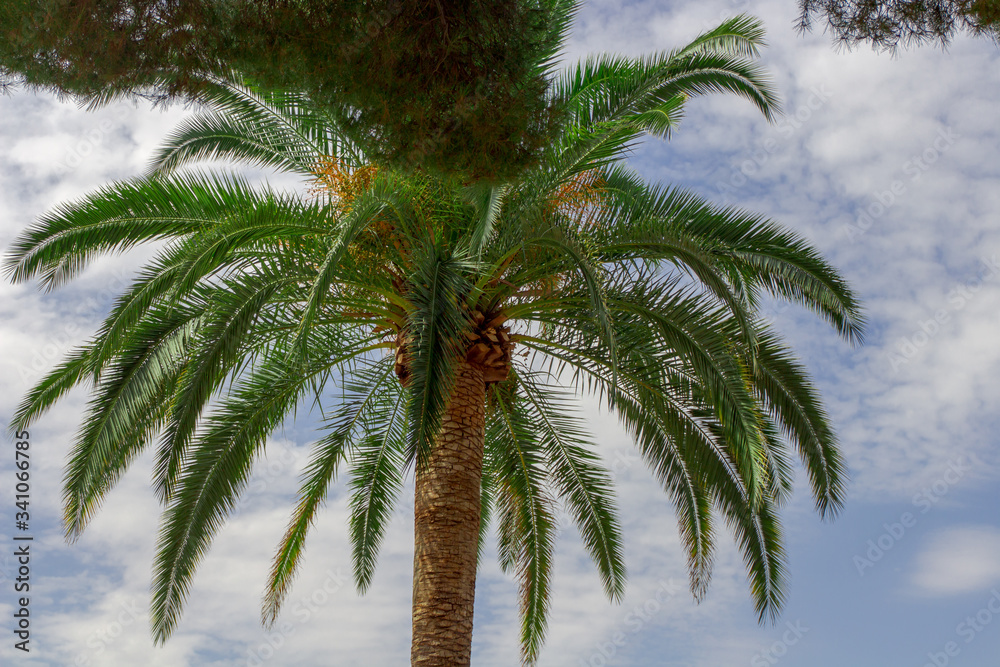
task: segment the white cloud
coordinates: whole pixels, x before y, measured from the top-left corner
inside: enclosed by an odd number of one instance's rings
[[[923,551],[916,558],[916,567],[911,579],[918,592],[930,595],[950,595],[985,591],[1000,582],[1000,528],[993,526],[964,526],[943,529],[928,539]]]

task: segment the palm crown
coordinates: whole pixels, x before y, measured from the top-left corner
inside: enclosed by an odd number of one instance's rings
[[[842,504],[845,476],[833,431],[804,370],[756,312],[766,294],[810,307],[850,342],[860,342],[863,324],[857,301],[839,274],[799,237],[758,216],[708,204],[693,194],[647,184],[621,162],[629,146],[645,133],[664,137],[677,125],[688,97],[713,92],[736,92],[771,117],[777,101],[753,61],[763,33],[755,20],[738,16],[681,49],[642,59],[594,57],[553,79],[552,92],[565,109],[564,128],[541,164],[510,183],[466,184],[376,168],[301,93],[265,91],[237,78],[215,82],[202,100],[206,106],[170,136],[146,177],[113,184],[44,216],[13,245],[6,265],[12,278],[54,287],[78,274],[94,256],[151,241],[166,241],[117,302],[96,335],[39,382],[20,406],[13,428],[25,428],[77,383],[93,383],[92,398],[67,466],[64,497],[67,535],[77,537],[131,461],[151,444],[156,449],[154,485],[164,506],[155,566],[151,619],[155,638],[163,642],[174,629],[196,566],[242,491],[271,434],[309,396],[323,405],[323,430],[312,448],[290,524],[275,557],[264,603],[264,620],[274,621],[303,552],[305,536],[340,469],[349,469],[351,535],[357,587],[369,587],[382,537],[409,469],[417,478],[413,664],[459,664],[468,659],[426,648],[443,623],[467,624],[469,632],[477,553],[489,524],[495,525],[500,564],[520,579],[523,659],[534,662],[544,635],[558,500],[568,509],[612,599],[623,594],[625,570],[611,479],[569,398],[579,390],[596,395],[619,417],[654,476],[675,503],[695,597],[703,596],[711,574],[717,513],[734,533],[748,569],[751,593],[762,618],[777,612],[786,586],[778,508],[791,490],[794,449],[805,466],[820,515],[833,514]],[[218,158],[300,174],[313,185],[310,197],[253,186],[235,174],[192,171],[190,164]],[[466,561],[461,579],[463,618],[441,621],[434,607],[449,595],[434,577],[442,560]],[[552,30],[564,30],[573,5],[556,2]],[[433,534],[442,516],[455,517],[455,533]],[[459,507],[444,507],[438,499],[453,494]],[[462,555],[448,550],[464,540]]]

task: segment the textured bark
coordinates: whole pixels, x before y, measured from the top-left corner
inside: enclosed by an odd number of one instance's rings
[[[485,383],[482,367],[460,362],[451,398],[435,444],[425,465],[417,469],[415,495],[415,545],[411,665],[423,667],[456,667],[470,665],[480,511],[480,496],[485,424]]]
[[[470,316],[472,327],[465,334],[464,344],[466,349],[465,361],[482,369],[486,385],[502,382],[507,379],[511,366],[512,353],[515,345],[511,340],[509,327],[503,325],[507,315],[500,313],[492,313],[489,319],[482,311],[474,310]],[[407,386],[410,376],[408,342],[402,331],[397,333],[394,370],[402,385]]]

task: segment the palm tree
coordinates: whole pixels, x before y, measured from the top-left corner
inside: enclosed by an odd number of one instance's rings
[[[265,91],[237,78],[212,84],[200,111],[170,136],[145,177],[113,184],[46,215],[13,244],[6,266],[12,279],[55,287],[76,275],[96,256],[159,240],[159,252],[116,303],[96,335],[39,382],[22,403],[12,426],[22,430],[77,384],[93,385],[91,401],[66,469],[64,499],[66,536],[77,537],[134,458],[152,444],[155,449],[155,489],[164,506],[152,585],[152,631],[160,643],[174,631],[196,566],[237,501],[272,432],[309,396],[323,407],[323,420],[286,534],[278,547],[265,595],[263,619],[274,622],[303,554],[305,538],[338,471],[348,468],[354,577],[361,592],[369,588],[385,530],[407,474],[416,474],[412,665],[469,665],[477,562],[490,524],[495,526],[501,566],[519,578],[523,661],[535,662],[545,633],[558,502],[571,514],[611,599],[619,599],[626,585],[621,533],[609,474],[571,402],[574,392],[595,394],[619,417],[654,475],[675,503],[695,597],[704,595],[711,574],[717,513],[724,518],[743,552],[759,617],[774,616],[786,590],[778,509],[791,490],[792,449],[801,456],[820,515],[833,515],[843,501],[845,474],[833,431],[804,369],[757,312],[767,294],[811,308],[850,342],[860,342],[863,324],[856,299],[839,274],[798,236],[759,216],[707,203],[692,193],[646,184],[621,159],[642,134],[666,136],[675,128],[689,96],[729,91],[748,99],[770,119],[777,102],[754,62],[763,35],[757,20],[738,16],[680,49],[640,59],[596,56],[553,78],[552,93],[564,108],[563,130],[541,164],[507,184],[461,183],[371,166],[328,118],[301,93]],[[312,184],[310,196],[253,186],[237,174],[191,170],[198,161],[222,159],[299,174]],[[564,32],[574,3],[558,2],[551,29]]]

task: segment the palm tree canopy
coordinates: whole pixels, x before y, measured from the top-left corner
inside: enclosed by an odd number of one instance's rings
[[[273,431],[310,398],[323,406],[322,428],[302,475],[299,497],[267,583],[263,617],[273,623],[303,555],[306,535],[339,472],[348,472],[355,580],[362,592],[371,584],[380,545],[407,472],[432,449],[457,363],[471,360],[487,370],[486,437],[482,484],[482,531],[495,527],[501,566],[520,580],[523,659],[535,661],[545,633],[558,503],[574,520],[611,599],[619,599],[626,585],[622,540],[610,474],[572,401],[578,391],[595,395],[621,420],[650,470],[675,504],[694,596],[704,596],[711,574],[719,515],[743,551],[753,598],[762,620],[778,612],[787,581],[778,510],[791,491],[794,455],[802,460],[820,516],[833,516],[843,503],[846,475],[833,430],[805,370],[757,312],[762,298],[773,297],[809,307],[850,343],[860,343],[864,327],[858,301],[841,276],[806,241],[771,221],[741,210],[716,206],[686,191],[648,184],[622,162],[629,148],[644,135],[669,136],[693,96],[730,91],[752,102],[768,119],[776,113],[776,98],[755,62],[764,35],[757,21],[741,15],[704,34],[684,48],[643,58],[593,57],[553,77],[552,93],[567,110],[564,125],[539,166],[515,181],[486,186],[376,168],[305,93],[266,92],[236,77],[212,82],[205,107],[170,136],[145,176],[109,186],[45,215],[12,246],[6,265],[10,278],[54,288],[77,275],[97,256],[158,240],[159,252],[116,302],[97,334],[39,382],[23,401],[12,427],[25,428],[76,384],[92,384],[92,397],[66,469],[64,496],[66,535],[78,536],[132,460],[150,446],[155,450],[154,486],[164,506],[155,565],[151,619],[159,642],[174,630],[197,565],[244,488]],[[195,170],[197,162],[218,158],[299,174],[313,186],[310,197],[252,185],[236,173]]]

